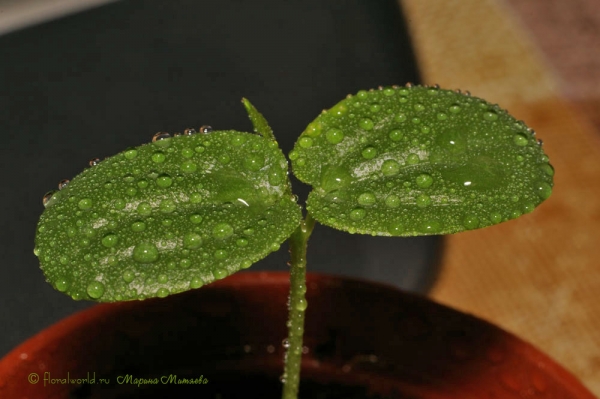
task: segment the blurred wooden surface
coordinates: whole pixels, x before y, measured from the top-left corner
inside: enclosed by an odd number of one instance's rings
[[[564,75],[538,43],[539,37],[529,31],[510,2],[487,0],[401,0],[409,26],[425,84],[440,84],[442,88],[469,90],[474,95],[496,103],[535,130],[556,170],[553,195],[531,214],[494,227],[449,236],[442,264],[442,272],[431,294],[435,300],[491,321],[532,343],[562,364],[581,380],[596,396],[600,396],[600,265],[600,136],[592,116],[598,115],[597,103],[564,90]],[[530,1],[538,6],[543,8],[547,2]],[[594,76],[590,76],[590,84],[594,84]]]

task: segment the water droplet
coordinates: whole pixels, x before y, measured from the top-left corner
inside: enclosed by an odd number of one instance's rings
[[[337,166],[327,165],[323,170],[321,176],[321,188],[327,192],[331,192],[345,187],[350,184],[352,178],[349,171],[342,166]]]
[[[250,154],[245,157],[244,161],[244,165],[248,170],[253,171],[258,171],[264,166],[265,160],[264,158],[256,154]]]
[[[417,164],[421,161],[420,160],[418,155],[413,153],[414,154],[410,154],[406,159],[407,164],[411,165],[416,164]]]
[[[283,341],[282,339],[282,346],[286,349],[288,349],[290,346],[289,340],[286,337]]]
[[[156,179],[156,183],[159,187],[163,188],[167,188],[171,186],[173,182],[172,178],[170,176],[166,174],[161,174],[163,175],[159,175]]]
[[[135,246],[133,250],[133,258],[136,262],[141,263],[150,263],[154,262],[158,259],[159,253],[158,249],[154,244],[146,242],[142,242]]]
[[[195,129],[193,128],[188,128],[184,129],[184,135],[189,136],[190,136],[197,133]]]
[[[340,103],[330,109],[331,113],[336,116],[341,116],[347,112],[347,106],[342,102]]]
[[[523,205],[523,213],[526,214],[533,212],[533,211],[535,208],[535,204],[529,202]]]
[[[433,183],[433,177],[428,174],[420,174],[416,179],[416,185],[422,188],[426,188],[430,187]]]
[[[449,116],[445,113],[438,113],[437,115],[437,119],[441,121],[446,120],[448,117]]]
[[[543,146],[543,141],[540,139],[538,139],[537,142],[538,146],[541,147]]]
[[[156,143],[160,141],[170,139],[171,135],[169,133],[165,132],[158,132],[153,136],[152,141],[154,143]]]
[[[89,198],[83,198],[85,199],[81,199],[78,203],[78,207],[83,210],[88,210],[92,207],[93,203],[93,201]]]
[[[137,213],[144,216],[148,215],[152,212],[152,208],[150,204],[146,202],[140,202],[137,207],[136,209]]]
[[[194,150],[193,150],[189,148],[185,148],[181,150],[181,155],[185,158],[192,158],[194,155]]]
[[[392,194],[385,198],[385,205],[390,208],[395,208],[399,207],[400,203],[401,202],[399,197],[396,195]]]
[[[47,207],[51,205],[55,201],[51,200],[54,198],[52,198],[57,191],[56,190],[52,190],[48,192],[43,196],[43,203],[44,207]]]
[[[62,179],[58,184],[58,189],[61,190],[65,188],[66,188],[70,181],[67,179]]]
[[[311,137],[317,137],[321,134],[322,126],[321,122],[311,122],[307,127],[304,133],[305,134]]]
[[[190,160],[186,160],[188,161],[184,161],[181,165],[181,171],[185,173],[192,173],[196,171],[197,169],[197,164]]]
[[[135,181],[135,177],[134,176],[130,174],[126,174],[125,176],[124,174],[123,180],[126,182],[131,183],[131,182]]]
[[[70,284],[69,280],[63,277],[61,277],[55,282],[55,286],[57,290],[61,292],[65,292],[68,288]]]
[[[227,258],[228,257],[228,253],[224,250],[218,250],[214,252],[214,257],[217,259],[222,260]]]
[[[305,311],[307,308],[307,301],[304,299],[300,299],[296,305],[296,309],[299,311]]]
[[[360,208],[356,208],[351,211],[349,217],[353,220],[359,220],[363,219],[366,215],[366,211],[364,209]]]
[[[403,137],[404,135],[402,131],[397,129],[390,131],[389,136],[390,139],[395,142],[400,141]]]
[[[498,115],[496,112],[492,111],[488,111],[483,113],[483,119],[487,121],[495,121],[498,119]]]
[[[550,197],[552,190],[552,188],[548,183],[544,182],[537,182],[534,187],[535,191],[542,200],[545,200]]]
[[[381,109],[381,105],[377,104],[372,104],[370,107],[370,111],[374,113],[376,113],[380,111]]]
[[[183,242],[183,246],[186,248],[191,249],[195,249],[201,246],[202,242],[202,240],[201,236],[195,233],[189,233],[185,235],[184,234]]]
[[[195,152],[199,153],[203,153],[205,151],[205,147],[201,145],[200,145],[196,147],[195,148]]]
[[[518,146],[527,146],[529,141],[527,137],[523,134],[519,133],[515,133],[517,134],[514,134],[513,139],[514,143]]]
[[[397,161],[393,160],[387,160],[382,163],[381,170],[383,175],[386,176],[393,176],[398,174],[400,170],[400,165]]]
[[[199,132],[203,134],[207,134],[212,132],[213,130],[214,129],[210,126],[208,125],[204,125],[199,128]]]
[[[201,215],[197,214],[192,214],[189,219],[193,224],[198,224],[202,222],[203,218]]]
[[[170,293],[170,291],[166,288],[161,288],[157,291],[156,296],[160,298],[164,298],[167,297]]]
[[[218,156],[218,160],[221,164],[225,165],[230,163],[231,161],[231,159],[228,155],[224,154],[223,154]]]
[[[186,269],[190,267],[191,265],[191,261],[188,259],[182,259],[179,264],[181,268]]]
[[[402,223],[393,221],[389,224],[387,228],[388,233],[389,233],[393,236],[397,236],[401,235],[404,231],[404,227]]]
[[[139,188],[143,188],[142,189],[147,187],[148,185],[148,181],[144,179],[141,179],[137,184]]]
[[[358,200],[357,200],[360,205],[368,206],[372,205],[376,203],[376,198],[374,194],[370,193],[363,193],[359,195]]]
[[[416,198],[416,203],[418,207],[426,207],[430,205],[431,203],[431,199],[428,195],[422,194]]]
[[[159,206],[160,211],[164,213],[171,213],[176,210],[177,207],[174,201],[170,199],[166,199],[162,200]]]
[[[480,222],[478,217],[472,214],[469,214],[464,217],[463,222],[465,229],[470,230],[475,229],[479,227]]]
[[[343,132],[339,129],[329,129],[326,133],[326,139],[329,143],[333,144],[337,144],[341,142],[343,140],[344,136]]]
[[[90,238],[94,237],[96,233],[94,229],[92,227],[88,226],[86,226],[81,229],[82,234],[88,238]]]
[[[203,280],[198,277],[195,277],[191,279],[190,284],[190,288],[200,288],[204,284]]]
[[[163,163],[166,159],[166,155],[162,152],[155,152],[152,156],[151,158],[153,162],[158,163]]]
[[[364,118],[359,121],[359,127],[365,130],[372,130],[374,126],[374,121],[368,118]]]
[[[248,244],[248,240],[244,238],[240,238],[236,241],[236,245],[240,247],[246,247]]]
[[[114,234],[107,234],[102,238],[101,242],[104,247],[111,248],[115,246],[118,242],[118,236]]]
[[[138,151],[134,149],[130,149],[130,150],[125,151],[124,155],[126,159],[130,160],[136,158],[138,154]]]
[[[445,152],[455,155],[464,153],[467,148],[467,140],[464,134],[457,130],[447,130],[442,132],[442,134],[437,137],[435,141],[438,146]]]
[[[414,105],[414,109],[415,111],[420,112],[424,111],[427,108],[422,104],[419,103]]]
[[[301,139],[300,137],[299,143],[300,147],[304,148],[308,148],[312,147],[313,143],[313,139],[309,137],[302,137]]]
[[[439,222],[432,220],[430,220],[423,223],[422,223],[421,227],[422,231],[426,234],[434,234],[439,232],[441,228],[441,226]]]
[[[213,236],[214,237],[218,239],[223,239],[227,238],[233,234],[234,230],[232,226],[226,223],[219,223],[214,227],[212,232]]]
[[[134,272],[130,270],[126,270],[123,274],[122,276],[123,280],[127,283],[129,283],[133,281],[135,277],[135,273]]]
[[[461,107],[458,105],[453,105],[449,107],[449,111],[452,113],[456,114],[460,112],[461,111]]]
[[[377,154],[377,150],[373,147],[370,146],[363,149],[362,153],[361,153],[363,158],[367,159],[371,159],[375,157]]]
[[[87,292],[90,297],[94,299],[98,299],[102,297],[105,291],[105,287],[104,286],[101,282],[95,281],[91,283],[90,283],[87,288]]]
[[[102,161],[98,158],[94,158],[89,161],[89,165],[92,167],[97,165]]]
[[[497,224],[501,222],[502,221],[502,217],[500,213],[495,212],[490,214],[490,220],[495,224]]]
[[[540,164],[540,169],[547,175],[552,177],[553,175],[554,177],[554,168],[549,164],[542,164],[541,166]]]

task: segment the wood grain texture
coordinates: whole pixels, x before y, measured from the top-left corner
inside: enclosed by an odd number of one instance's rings
[[[470,90],[472,94],[497,103],[533,128],[544,142],[546,152],[556,170],[553,195],[533,213],[497,226],[447,237],[441,274],[431,294],[435,300],[486,319],[533,343],[571,371],[596,395],[600,395],[600,306],[597,295],[600,290],[600,184],[600,136],[594,133],[594,127],[577,108],[567,102],[558,92],[558,79],[531,37],[524,31],[505,4],[490,0],[402,0],[425,83]]]

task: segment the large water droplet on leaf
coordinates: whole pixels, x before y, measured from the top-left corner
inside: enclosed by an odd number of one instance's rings
[[[156,261],[159,256],[159,252],[157,248],[154,244],[146,242],[142,242],[133,248],[133,258],[136,262],[141,263],[152,263]]]
[[[327,192],[329,192],[343,188],[350,184],[352,178],[349,171],[345,168],[341,166],[330,166],[325,168],[322,174],[321,179],[320,186]]]

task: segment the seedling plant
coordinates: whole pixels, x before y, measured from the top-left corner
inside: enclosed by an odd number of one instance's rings
[[[283,376],[283,399],[297,398],[306,301],[306,245],[316,223],[354,234],[401,237],[450,234],[494,225],[529,213],[551,195],[554,171],[533,131],[498,106],[459,91],[410,84],[357,92],[324,111],[306,127],[288,155],[294,176],[313,188],[302,208],[292,190],[288,174],[289,164],[264,116],[246,99],[242,100],[254,128],[254,133],[214,130],[207,126],[174,134],[159,133],[148,143],[105,159],[92,159],[89,168],[44,196],[45,209],[38,223],[34,252],[50,285],[77,300],[112,302],[164,297],[200,287],[249,267],[288,241],[291,256],[288,334]]]

